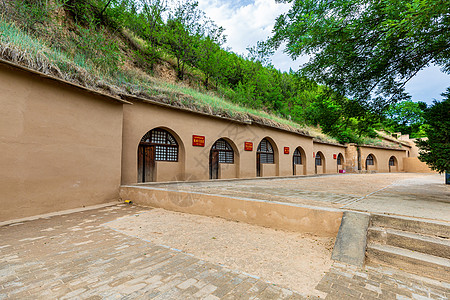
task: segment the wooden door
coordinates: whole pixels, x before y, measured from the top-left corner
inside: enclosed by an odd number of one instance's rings
[[[257,177],[261,177],[261,164],[260,153],[257,153]]]
[[[145,145],[139,145],[138,150],[138,182],[151,182],[155,180],[155,146]]]
[[[138,150],[138,181],[139,183],[144,182],[144,149],[145,147],[141,145],[139,145]]]
[[[219,151],[215,150],[212,150],[210,156],[210,179],[218,179],[219,177]]]
[[[293,163],[293,174],[295,177],[296,173],[296,167],[295,160],[295,156],[293,156],[292,165]]]
[[[155,178],[154,174],[155,168],[155,146],[145,146],[144,167],[143,174],[143,182],[153,182]]]

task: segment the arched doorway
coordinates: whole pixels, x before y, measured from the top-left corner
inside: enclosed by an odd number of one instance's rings
[[[398,162],[395,156],[391,156],[389,160],[389,172],[397,172],[398,170]]]
[[[376,168],[376,162],[375,158],[373,154],[370,154],[366,157],[365,164],[366,171],[375,170]]]
[[[178,162],[179,146],[175,138],[167,131],[160,128],[156,128],[146,133],[142,138],[138,147],[138,182],[151,182],[156,180],[156,161]]]
[[[257,177],[261,177],[263,175],[261,171],[262,171],[262,164],[273,164],[275,163],[274,156],[274,151],[273,146],[268,139],[264,138],[259,144],[257,150]]]
[[[342,154],[340,152],[337,157],[337,172],[339,173],[340,170],[343,170],[344,158]]]
[[[301,147],[297,147],[294,152],[293,155],[293,175],[306,175],[305,171],[306,165],[305,158],[306,156],[304,151]]]
[[[210,151],[209,165],[210,175],[210,179],[219,179],[219,164],[234,164],[234,151],[230,144],[224,139],[220,139],[215,142]]]
[[[323,154],[320,151],[316,153],[315,158],[315,174],[322,174],[326,172],[325,165],[325,159]]]

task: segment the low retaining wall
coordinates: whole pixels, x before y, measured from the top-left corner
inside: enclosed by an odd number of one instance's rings
[[[420,161],[418,157],[408,157],[403,159],[404,172],[419,173],[437,173],[431,169],[427,164],[421,161]]]
[[[273,202],[262,200],[246,199],[200,193],[194,193],[149,187],[122,186],[120,190],[120,197],[124,200],[130,200],[137,204],[147,206],[162,208],[168,210],[207,216],[220,217],[229,220],[238,221],[261,226],[272,228],[312,234],[319,236],[332,237],[336,237],[342,218],[343,212],[337,209],[303,206],[287,203]]]

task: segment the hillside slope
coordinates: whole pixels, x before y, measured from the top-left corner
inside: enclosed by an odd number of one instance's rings
[[[240,90],[249,88],[240,81],[234,89],[215,82],[205,80],[207,72],[195,67],[193,63],[184,65],[184,75],[181,80],[179,74],[180,60],[162,44],[154,45],[137,35],[138,30],[125,26],[126,22],[118,23],[114,12],[119,8],[113,7],[99,18],[98,5],[104,5],[103,1],[71,1],[61,2],[56,0],[47,2],[19,1],[6,1],[0,17],[0,58],[73,83],[114,96],[121,97],[133,96],[214,115],[273,126],[311,136],[324,142],[338,143],[337,139],[322,133],[320,128],[309,126],[302,122],[292,120],[290,110],[301,109],[300,105],[282,102],[283,108],[276,109],[264,99],[272,99],[272,95],[266,93],[263,98],[252,95],[239,102]],[[320,87],[315,86],[311,90],[295,91],[296,100],[301,91],[305,97],[317,98]],[[72,7],[68,6],[72,2],[83,3],[89,8],[84,10],[84,20],[80,20],[80,14]],[[263,68],[258,61],[249,61],[238,57],[241,63],[245,63],[252,68]],[[380,139],[361,137],[362,142],[372,144],[384,144]],[[291,79],[278,71],[265,68],[283,80]],[[262,78],[256,78],[256,85],[269,84]],[[121,11],[122,15],[136,17],[140,14]],[[242,76],[250,76],[247,71]],[[252,105],[253,100],[260,104]],[[243,68],[237,64],[236,69]],[[306,100],[299,99],[303,104]]]

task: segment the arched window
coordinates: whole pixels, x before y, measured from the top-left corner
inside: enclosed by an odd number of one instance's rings
[[[298,165],[297,164],[301,165],[302,163],[302,158],[301,153],[298,147],[294,152],[293,157],[293,161],[294,165]]]
[[[343,157],[341,153],[339,153],[339,155],[337,157],[337,165],[342,165]]]
[[[390,156],[389,162],[389,166],[395,166],[395,158],[393,155],[391,158]]]
[[[214,150],[218,151],[218,162],[221,163],[228,163],[233,164],[234,162],[234,152],[231,146],[227,141],[223,139],[218,139],[212,147],[212,150]]]
[[[270,164],[274,164],[274,153],[273,148],[271,144],[267,139],[263,139],[260,143],[257,149],[257,154],[259,154],[260,159],[260,163],[264,164],[265,163]]]
[[[154,146],[155,156],[155,161],[170,161],[174,162],[178,161],[178,153],[179,147],[177,142],[175,138],[167,131],[163,129],[153,129],[145,134],[141,140],[140,145],[145,146]]]
[[[320,154],[321,153],[317,153],[315,157],[315,165],[317,166],[321,166],[322,164],[322,158]]]
[[[366,165],[374,165],[374,159],[372,155],[370,154],[369,154],[366,159]]]

